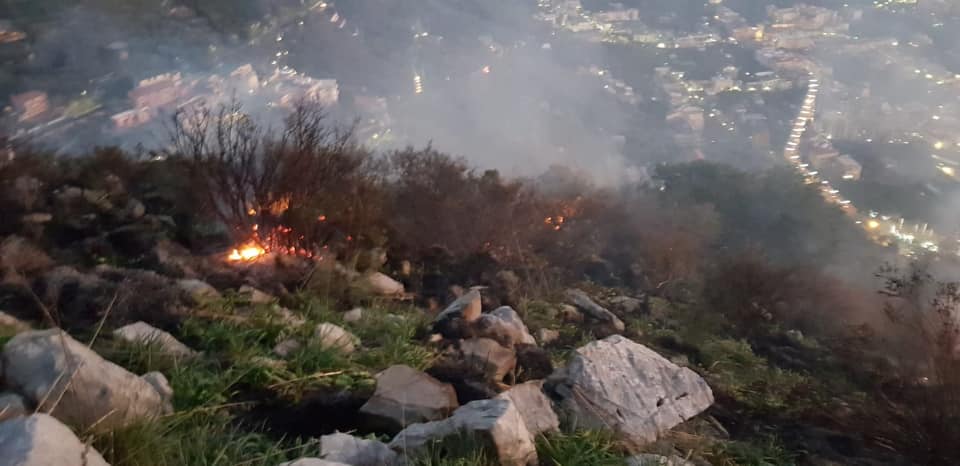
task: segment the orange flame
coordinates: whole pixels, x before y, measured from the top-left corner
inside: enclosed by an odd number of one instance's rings
[[[233,261],[252,261],[263,255],[267,252],[264,248],[253,242],[249,242],[232,251],[228,256],[228,260]]]

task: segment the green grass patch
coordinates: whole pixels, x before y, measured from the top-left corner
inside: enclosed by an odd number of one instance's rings
[[[766,437],[753,442],[736,441],[724,442],[717,442],[707,451],[702,456],[714,466],[794,466],[798,464],[797,455],[786,448],[774,437]]]
[[[582,430],[571,433],[555,433],[540,437],[537,441],[537,450],[541,466],[623,466],[625,457],[620,453],[612,436],[606,432]]]

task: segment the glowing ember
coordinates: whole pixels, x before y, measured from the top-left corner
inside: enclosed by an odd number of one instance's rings
[[[258,245],[253,243],[248,243],[232,251],[228,257],[228,260],[233,261],[251,261],[265,254],[266,250]]]

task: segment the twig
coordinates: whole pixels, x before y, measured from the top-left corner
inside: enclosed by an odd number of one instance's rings
[[[97,328],[89,343],[88,344],[88,348],[92,348],[102,329],[116,302],[119,295],[119,289],[118,289],[111,300],[106,309],[103,316],[98,324]]]

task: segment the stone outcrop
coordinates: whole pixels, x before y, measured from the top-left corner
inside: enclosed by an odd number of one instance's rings
[[[561,400],[561,408],[580,427],[612,430],[628,449],[636,451],[644,445],[657,439],[658,435],[707,409],[714,401],[711,389],[701,377],[689,369],[677,366],[650,349],[621,336],[615,335],[602,340],[590,343],[578,349],[566,368],[550,377],[549,387]]]
[[[516,352],[512,349],[503,347],[494,340],[486,338],[475,338],[461,341],[459,346],[464,364],[477,368],[484,373],[487,380],[494,382],[501,382],[504,377],[515,369],[517,362]]]
[[[2,355],[5,380],[8,385],[40,408],[66,423],[83,428],[95,426],[97,430],[110,430],[139,420],[152,418],[170,412],[172,408],[149,382],[106,360],[59,329],[20,333],[5,345]]]
[[[403,365],[395,365],[376,375],[377,385],[374,395],[361,407],[360,412],[373,417],[395,429],[400,429],[411,424],[439,420],[447,417],[459,406],[454,389],[448,384],[443,383],[424,373]]]
[[[335,433],[321,437],[321,455],[324,460],[343,463],[353,466],[391,466],[397,462],[398,455],[385,444],[375,440],[367,440],[341,433]]]
[[[513,387],[497,396],[500,399],[508,399],[514,404],[531,435],[537,435],[549,432],[559,431],[559,420],[552,407],[552,403],[542,390],[543,381],[531,381]]]
[[[69,428],[56,419],[45,414],[35,414],[28,417],[21,417],[0,423],[0,465],[8,466],[110,466],[95,449],[82,443]]]
[[[476,440],[480,445],[489,445],[492,454],[502,466],[524,466],[537,464],[537,455],[532,435],[528,430],[519,412],[509,399],[491,399],[471,402],[457,409],[451,417],[440,421],[410,425],[396,436],[389,446],[396,451],[414,455],[435,441],[461,434]]]
[[[489,313],[481,315],[474,324],[474,335],[495,340],[502,345],[509,348],[519,344],[537,344],[518,314],[511,307],[503,306]]]

